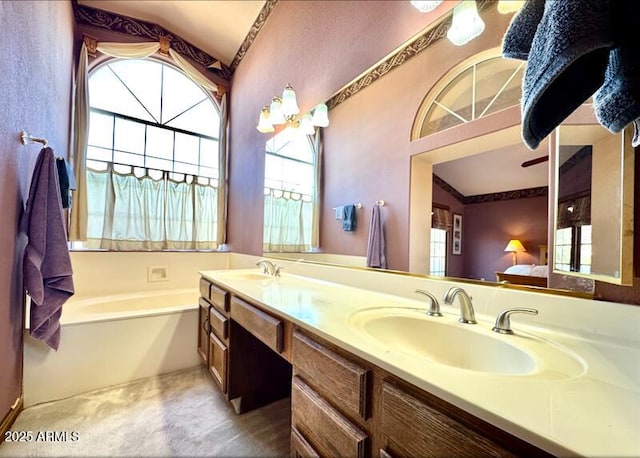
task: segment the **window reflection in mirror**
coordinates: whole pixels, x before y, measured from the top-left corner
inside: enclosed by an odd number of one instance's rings
[[[316,194],[314,150],[308,136],[301,134],[297,129],[287,128],[276,135],[266,142],[265,163],[263,249],[264,253],[277,252],[303,252],[311,250],[311,244],[313,221],[313,206]]]
[[[554,252],[554,272],[628,285],[632,278],[633,190],[633,154],[628,133],[612,134],[599,125],[559,126],[556,137],[556,180]]]

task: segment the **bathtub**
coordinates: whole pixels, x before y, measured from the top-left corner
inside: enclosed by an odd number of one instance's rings
[[[138,292],[91,297],[73,297],[64,305],[61,320],[61,337],[59,349],[55,351],[28,335],[28,322],[24,342],[24,377],[23,390],[25,407],[139,379],[196,366],[199,362],[197,351],[198,305],[199,290],[195,289],[170,290]]]

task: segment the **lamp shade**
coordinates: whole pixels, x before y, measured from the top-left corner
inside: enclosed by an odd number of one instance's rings
[[[518,239],[511,239],[507,245],[504,250],[506,252],[525,252],[526,250],[522,244]]]
[[[259,119],[259,122],[257,126],[257,130],[262,133],[267,133],[274,132],[274,128],[273,125],[270,121],[270,112],[268,106],[264,106],[261,111]]]
[[[422,13],[427,13],[432,11],[444,0],[412,0],[410,3],[417,9]]]
[[[308,113],[300,118],[298,128],[300,132],[304,135],[312,135],[315,133],[315,129],[313,125],[312,120],[311,114]]]
[[[283,91],[282,98],[282,113],[286,119],[298,114],[300,111],[297,102],[296,94],[290,84],[287,84]]]
[[[328,112],[327,104],[321,103],[316,105],[313,111],[312,122],[314,126],[322,127],[326,127],[329,125]]]
[[[454,45],[461,46],[467,43],[482,33],[485,27],[484,23],[478,14],[475,0],[462,0],[454,9],[452,23],[447,33],[447,37]]]
[[[269,121],[272,125],[276,125],[283,124],[286,122],[282,109],[282,100],[278,97],[274,97],[270,105],[270,110],[269,108],[270,114]]]
[[[499,13],[503,14],[507,14],[512,13],[517,11],[524,5],[525,1],[523,0],[499,0],[497,8]]]

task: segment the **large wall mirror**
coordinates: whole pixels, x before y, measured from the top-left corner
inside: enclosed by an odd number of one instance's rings
[[[630,245],[633,225],[632,179],[633,167],[630,145],[622,149],[622,137],[610,134],[598,125],[591,105],[585,104],[569,117],[568,124],[549,137],[534,151],[529,150],[521,141],[519,99],[523,68],[522,63],[497,58],[500,49],[490,49],[471,57],[452,68],[426,96],[418,111],[412,131],[410,183],[396,184],[409,187],[409,273],[433,275],[432,254],[439,250],[444,253],[438,274],[447,278],[506,286],[529,287],[551,291],[593,293],[594,279],[624,284],[628,282],[632,256]],[[619,159],[603,159],[621,165],[618,169],[607,168],[593,175],[588,198],[591,206],[602,197],[610,202],[618,195],[616,214],[598,215],[590,209],[591,247],[583,246],[582,265],[576,263],[576,255],[569,252],[569,265],[554,265],[554,249],[556,204],[569,209],[568,197],[578,198],[580,190],[562,188],[562,203],[555,196],[555,178],[560,171],[555,167],[566,162],[564,155],[592,156],[591,170],[599,166],[593,160],[605,143],[616,143]],[[365,254],[352,256],[336,253],[269,253],[264,251],[267,256],[356,267],[365,267]],[[438,248],[431,236],[435,209],[448,209],[442,225],[446,235]],[[616,221],[616,242],[606,239],[607,230],[594,229],[596,216]],[[507,251],[512,239],[519,239],[525,251]],[[586,242],[590,230],[580,221],[581,234]],[[461,224],[461,232],[454,234],[454,216]],[[429,104],[436,101],[439,109],[429,110]],[[571,125],[576,119],[590,127]],[[444,127],[442,132],[430,128],[436,125]],[[555,161],[561,145],[563,157]],[[558,252],[558,259],[565,255],[564,248]],[[589,247],[591,260],[586,273]],[[446,136],[452,141],[439,141]],[[499,276],[512,271],[512,276]],[[459,244],[454,248],[454,236]]]
[[[631,284],[633,275],[633,194],[634,153],[631,143],[629,129],[619,134],[612,134],[599,125],[562,125],[556,130],[555,159],[555,192],[553,270],[557,273],[625,285]]]

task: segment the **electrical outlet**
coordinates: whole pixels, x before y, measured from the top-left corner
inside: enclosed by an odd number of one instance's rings
[[[168,270],[167,266],[147,266],[147,282],[161,282],[169,280]]]

